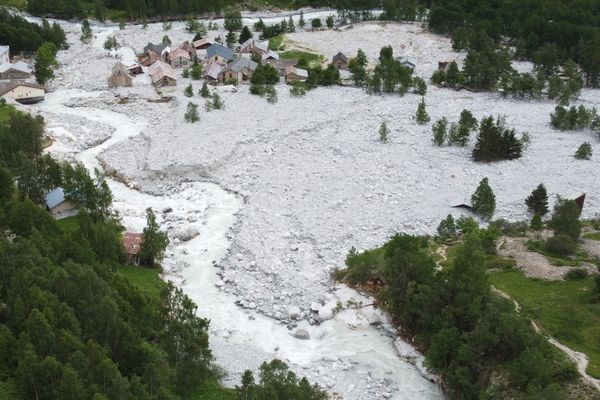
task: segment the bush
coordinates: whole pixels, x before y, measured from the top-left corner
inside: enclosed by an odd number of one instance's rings
[[[558,234],[547,239],[543,248],[549,253],[560,256],[566,256],[574,254],[577,250],[577,246],[575,242],[572,237],[566,234]]]
[[[530,225],[531,229],[535,231],[540,231],[542,230],[544,225],[541,217],[539,214],[535,214],[532,218]]]
[[[588,277],[588,272],[586,269],[580,268],[574,268],[570,270],[565,274],[565,280],[580,280],[584,279]]]
[[[266,98],[269,103],[277,103],[277,93],[273,85],[263,85],[251,84],[250,88],[250,92],[255,95],[258,95],[264,98]]]
[[[436,145],[442,146],[446,140],[447,136],[447,129],[448,121],[444,116],[443,118],[435,122],[432,127],[433,135],[433,140]]]
[[[552,217],[551,224],[555,235],[566,234],[570,236],[574,241],[578,239],[581,233],[581,221],[579,220],[580,210],[576,202],[573,200],[559,198],[555,205]]]
[[[501,257],[495,256],[491,256],[486,259],[486,267],[489,269],[505,270],[515,268],[516,266],[516,261],[513,259],[506,259]]]
[[[575,158],[581,160],[588,160],[591,158],[592,154],[592,149],[591,145],[587,142],[582,143],[574,155]]]
[[[418,108],[416,114],[416,119],[417,123],[421,125],[426,124],[430,121],[430,118],[426,110],[426,105],[424,101],[424,98],[422,98],[418,106]]]
[[[380,259],[378,253],[373,250],[368,250],[359,254],[354,247],[352,248],[346,258],[346,264],[348,268],[345,275],[345,280],[352,284],[364,283],[372,277]]]
[[[541,216],[545,215],[548,211],[548,197],[546,189],[544,185],[540,184],[537,188],[533,190],[531,194],[526,198],[525,203],[527,206],[529,211],[533,213]]]
[[[304,83],[300,82],[295,82],[290,89],[290,95],[294,97],[299,97],[303,96],[307,93],[308,89],[306,85]]]

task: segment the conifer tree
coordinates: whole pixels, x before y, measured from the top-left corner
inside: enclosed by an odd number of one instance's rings
[[[435,122],[432,128],[433,134],[433,142],[439,146],[442,146],[446,140],[447,134],[447,129],[448,121],[444,116],[443,118]]]
[[[163,258],[164,252],[169,242],[167,234],[164,232],[160,231],[158,223],[157,224],[155,214],[151,208],[146,208],[146,226],[143,231],[143,239],[141,249],[141,257],[147,260],[151,266],[154,266],[156,262],[160,262]]]
[[[471,198],[472,206],[474,211],[478,213],[484,220],[490,220],[493,215],[495,211],[496,205],[495,196],[488,182],[488,178],[484,177],[480,182],[476,190],[473,194]]]
[[[437,231],[440,237],[451,237],[456,235],[457,231],[457,227],[454,219],[452,215],[450,214],[449,214],[446,219],[443,219],[438,226]]]
[[[576,152],[574,156],[576,159],[583,160],[588,160],[591,158],[592,154],[592,148],[590,144],[591,143],[585,142],[584,143],[580,145]]]
[[[305,24],[304,15],[302,9],[300,13],[299,26],[302,28],[304,28]]]
[[[454,145],[465,146],[469,139],[470,135],[470,131],[467,125],[452,123],[448,138],[449,143]]]
[[[379,130],[379,134],[380,140],[382,143],[386,143],[388,142],[388,138],[389,130],[387,126],[387,123],[384,121],[381,125]]]
[[[206,98],[210,97],[210,93],[207,82],[205,81],[203,84],[199,93],[201,97]]]
[[[515,130],[506,127],[503,118],[498,118],[496,121],[490,116],[483,119],[479,125],[479,131],[476,143],[472,153],[473,160],[481,162],[487,162],[516,159],[521,157],[523,144],[521,140],[516,137]]]
[[[184,95],[188,97],[192,97],[193,95],[193,88],[191,84],[189,84],[184,90]]]
[[[430,121],[430,118],[426,110],[426,105],[424,101],[424,98],[422,98],[418,106],[418,108],[416,114],[416,119],[417,123],[421,125],[426,124]]]
[[[577,240],[579,238],[581,231],[581,223],[579,219],[581,211],[575,200],[559,198],[554,207],[554,211],[552,216],[551,225],[555,235],[569,235],[573,240]]]
[[[295,25],[292,16],[290,16],[287,23],[287,31],[291,33],[294,32],[295,32]]]
[[[233,31],[229,31],[226,36],[226,43],[228,47],[233,48],[237,40],[237,36],[235,32]]]
[[[164,35],[161,42],[162,42],[163,45],[171,45],[172,43],[168,35]]]
[[[525,202],[530,212],[542,216],[548,213],[548,197],[546,189],[544,185],[540,184],[537,188],[533,190],[531,194],[526,198]]]
[[[198,121],[199,120],[198,107],[195,103],[191,102],[189,102],[187,106],[187,109],[185,115],[184,113],[184,118],[186,122],[193,123]]]
[[[242,44],[253,37],[248,26],[244,26],[241,31],[239,37],[238,43]]]

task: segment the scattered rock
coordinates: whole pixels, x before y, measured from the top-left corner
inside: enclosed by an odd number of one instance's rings
[[[304,329],[299,329],[294,332],[293,336],[298,339],[305,340],[306,340],[310,339],[310,335],[309,332]]]
[[[174,232],[173,235],[176,239],[178,239],[183,242],[189,241],[199,235],[199,231],[196,228],[189,226],[188,227],[179,229]]]
[[[162,213],[165,214],[170,213],[174,210],[170,207],[165,207],[164,209],[163,207]]]
[[[300,311],[299,307],[295,306],[293,306],[288,309],[288,318],[291,320],[297,320],[300,316]]]

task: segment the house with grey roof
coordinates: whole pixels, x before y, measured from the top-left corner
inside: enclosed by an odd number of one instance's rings
[[[46,194],[44,198],[47,210],[52,214],[54,218],[59,219],[74,215],[76,214],[77,207],[66,199],[65,194],[63,188],[59,187]]]
[[[6,63],[0,64],[0,79],[13,80],[23,80],[31,78],[33,71],[28,64],[22,61],[18,61],[15,63]]]
[[[417,59],[413,57],[399,57],[398,60],[402,66],[408,68],[412,71],[417,65]]]
[[[261,62],[262,65],[270,64],[276,69],[281,77],[285,77],[285,72],[287,68],[296,66],[298,64],[298,60],[292,59],[266,59]]]
[[[260,57],[269,51],[268,46],[269,48],[269,41],[260,42],[252,38],[250,38],[243,43],[240,47],[240,53],[252,53],[257,55]]]
[[[285,80],[287,84],[293,84],[297,82],[303,82],[307,80],[308,78],[308,72],[307,70],[294,67],[287,67],[285,70]]]
[[[257,63],[249,59],[244,57],[240,57],[235,60],[227,65],[219,74],[219,81],[223,83],[232,83],[239,84],[240,82],[249,81],[251,78],[258,65]]]
[[[338,52],[337,54],[333,56],[332,61],[333,64],[339,69],[347,69],[347,65],[348,61],[346,55],[341,52]]]
[[[143,53],[149,58],[154,61],[158,58],[163,61],[167,62],[169,58],[170,50],[170,46],[162,44],[156,45],[149,43],[143,48]]]
[[[217,43],[215,43],[208,47],[206,51],[207,55],[207,60],[208,62],[212,61],[222,65],[226,65],[230,61],[234,59],[234,54],[233,50],[227,47],[221,45]]]

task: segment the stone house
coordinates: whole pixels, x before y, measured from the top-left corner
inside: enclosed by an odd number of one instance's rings
[[[112,68],[110,77],[108,79],[108,88],[121,87],[131,87],[133,79],[129,73],[127,67],[123,64],[121,62],[117,62]]]

